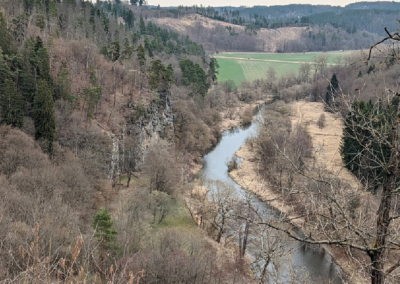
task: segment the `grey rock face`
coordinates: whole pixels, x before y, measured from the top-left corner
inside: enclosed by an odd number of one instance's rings
[[[110,167],[110,173],[109,178],[114,185],[116,177],[120,175],[124,156],[123,141],[126,134],[136,136],[140,144],[142,150],[141,159],[142,160],[148,146],[154,140],[163,139],[173,143],[174,133],[174,120],[169,90],[163,92],[159,92],[159,99],[153,99],[147,108],[145,108],[139,105],[129,105],[132,114],[126,118],[126,130],[122,128],[119,135],[110,134],[113,143],[112,160]]]

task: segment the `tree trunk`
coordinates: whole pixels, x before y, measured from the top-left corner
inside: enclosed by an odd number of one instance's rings
[[[248,238],[249,232],[249,222],[246,222],[244,230],[244,234],[243,239],[241,245],[241,250],[240,255],[241,259],[243,259],[245,255],[245,250],[246,252]]]
[[[398,140],[400,121],[400,104],[397,111],[395,123],[392,124],[392,133],[391,144],[392,146],[390,158],[384,179],[382,189],[382,194],[380,204],[377,213],[377,234],[375,243],[372,247],[372,250],[368,253],[371,259],[371,284],[385,284],[385,277],[384,264],[387,251],[386,245],[390,222],[391,222],[390,212],[392,208],[392,204],[393,192],[396,187],[396,181],[398,173],[399,159],[398,160],[399,150]]]
[[[131,177],[132,175],[130,171],[128,174],[127,187],[129,187],[131,181]]]
[[[383,255],[383,250],[379,250],[381,251],[376,251],[370,255],[371,261],[371,283],[374,284],[384,284],[385,279],[384,270],[384,265],[382,257]]]
[[[265,262],[262,273],[261,272],[260,282],[258,283],[262,284],[260,283],[265,283],[266,278],[268,270],[269,269],[267,269],[270,262],[270,257],[268,257]]]
[[[225,218],[223,215],[221,222],[221,225],[219,227],[217,239],[216,238],[217,243],[220,243],[222,236],[224,228]]]

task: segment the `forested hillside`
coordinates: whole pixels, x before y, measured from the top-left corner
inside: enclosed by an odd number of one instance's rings
[[[192,36],[201,37],[200,42],[204,44],[211,44],[214,51],[240,51],[293,52],[324,51],[345,49],[350,50],[367,48],[385,34],[384,27],[393,33],[397,28],[397,20],[400,16],[399,4],[389,2],[360,2],[343,7],[324,5],[308,5],[296,4],[281,6],[271,6],[241,7],[237,9],[230,7],[206,7],[200,6],[163,9],[152,9],[148,16],[160,19],[167,18],[176,18],[176,21],[184,22],[188,20],[188,15],[200,15],[224,24],[217,30],[220,38],[216,39],[210,36],[214,33],[204,20],[194,20],[191,16],[192,26],[184,31]],[[286,35],[284,28],[298,28],[299,35],[294,38]],[[264,36],[271,29],[282,34],[278,40],[272,35]],[[278,42],[278,48],[274,49],[268,48],[272,42]],[[209,35],[206,39],[202,37],[205,32]],[[224,45],[220,42],[226,42],[233,43]],[[217,23],[212,27],[216,29]]]
[[[13,283],[52,283],[57,281],[68,283],[110,283],[225,283],[234,279],[242,283],[252,281],[235,257],[228,257],[206,237],[206,231],[199,230],[185,207],[184,196],[192,187],[193,167],[218,139],[221,112],[236,105],[238,97],[216,86],[210,95],[207,91],[214,83],[218,66],[203,47],[186,35],[161,28],[146,18],[144,8],[99,1],[94,3],[78,0],[55,1],[17,0],[0,0],[0,13],[0,196],[0,279]],[[209,235],[214,236],[215,229],[207,228]]]

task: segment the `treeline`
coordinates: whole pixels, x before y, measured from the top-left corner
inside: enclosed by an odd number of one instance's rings
[[[361,2],[354,4],[350,4],[344,7],[324,5],[308,5],[296,4],[281,6],[269,6],[271,7],[258,6],[233,10],[222,7],[221,8],[205,7],[194,7],[195,12],[210,18],[221,21],[227,22],[232,24],[246,26],[250,31],[262,28],[299,27],[310,26],[320,26],[331,25],[336,28],[341,28],[350,33],[359,30],[377,34],[381,36],[384,35],[383,27],[387,27],[389,30],[393,31],[397,29],[397,20],[399,17],[399,5],[391,2],[383,2],[375,3]]]
[[[333,12],[329,12],[302,17],[300,21],[303,24],[310,25],[314,25],[322,27],[326,25],[331,25],[336,28],[340,28],[344,30],[348,33],[354,34],[357,31],[364,31],[382,36],[386,35],[386,34],[383,28],[385,27],[392,32],[397,30],[398,26],[397,20],[400,16],[400,10],[392,10],[380,8],[376,9],[347,9],[343,11]]]
[[[379,36],[375,34],[368,32],[354,29],[349,32],[340,27],[336,28],[334,26],[327,24],[322,27],[318,26],[309,27],[302,31],[302,38],[294,40],[288,39],[284,39],[277,44],[277,52],[294,52],[317,51],[344,50],[357,50],[361,48],[367,48],[379,40]]]
[[[294,17],[293,21],[286,17],[278,18],[273,14],[265,16],[256,13],[245,16],[239,13],[245,10],[236,10],[231,9],[196,6],[194,7],[177,7],[179,16],[174,13],[159,13],[155,11],[174,11],[169,9],[148,10],[148,18],[176,17],[187,16],[196,23],[184,29],[195,40],[202,43],[208,50],[219,51],[267,51],[265,48],[268,43],[268,39],[263,39],[263,34],[258,35],[262,28],[274,29],[286,27],[302,27],[301,39],[279,38],[276,49],[279,52],[294,52],[340,50],[348,50],[366,48],[378,40],[388,22],[383,23],[383,18],[387,19],[386,14],[396,17],[397,12],[384,10],[346,10],[342,12],[330,9],[322,9],[321,11],[328,11],[326,15],[321,13],[311,14],[302,18],[298,16]],[[201,15],[215,20],[229,22],[233,26],[216,25],[212,27],[202,24],[202,20],[198,20],[196,15]],[[291,13],[283,6],[278,6],[291,15],[297,14],[295,8],[300,8],[295,5]],[[394,19],[388,30],[393,30],[397,23]],[[313,17],[320,19],[325,22],[314,21],[307,17]],[[358,23],[357,18],[359,14],[362,18]],[[382,25],[376,25],[377,22],[382,22]],[[315,11],[311,6],[309,10]]]
[[[153,57],[153,52],[162,53],[179,55],[191,55],[203,57],[205,61],[205,52],[202,46],[191,40],[187,37],[166,29],[162,29],[150,21],[145,21],[141,13],[139,17],[132,10],[122,4],[98,1],[93,9],[99,9],[107,15],[116,19],[121,16],[131,35],[122,39],[124,40],[119,42],[126,46],[130,43],[137,45],[140,39],[144,38],[145,47],[150,56]],[[120,40],[121,36],[115,39]]]
[[[259,6],[251,8],[234,9],[227,7],[216,8],[199,6],[164,9],[158,8],[148,13],[149,17],[171,17],[178,18],[184,15],[197,14],[216,20],[232,24],[233,26],[215,28],[211,31],[198,24],[187,32],[198,41],[203,43],[209,49],[232,51],[263,51],[266,44],[254,37],[262,28],[273,29],[288,27],[299,27],[308,28],[303,32],[301,41],[296,40],[284,39],[279,42],[278,52],[293,52],[318,51],[367,48],[385,34],[384,28],[387,27],[389,31],[395,31],[397,27],[397,20],[400,16],[398,10],[392,8],[391,3],[384,2],[379,6],[368,3],[343,7],[303,5],[294,5],[265,7]],[[219,38],[213,38],[213,34],[218,34]],[[237,27],[233,25],[244,27],[243,31]]]

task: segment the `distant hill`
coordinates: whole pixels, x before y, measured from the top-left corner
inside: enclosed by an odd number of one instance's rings
[[[245,30],[245,27],[215,20],[200,15],[192,14],[177,19],[165,18],[156,18],[152,19],[156,24],[166,28],[171,29],[182,34],[187,34],[194,40],[202,44],[207,49],[215,52],[230,51],[270,52],[278,52],[286,40],[299,41],[303,36],[306,28],[296,27],[286,27],[274,30],[268,29],[260,29],[257,33],[251,34]]]
[[[394,31],[399,27],[397,19],[400,19],[400,2],[360,2],[350,4],[345,7],[326,5],[295,4],[270,6],[238,7],[185,7],[185,11],[191,10],[191,11],[212,19],[242,26],[245,26],[247,30],[256,31],[261,28],[265,28],[274,29],[284,27],[305,27],[318,26],[322,28],[327,25],[331,25],[335,28],[341,28],[345,30],[349,33],[353,33],[358,30],[373,33],[380,36],[385,35],[384,28],[387,27],[389,31]],[[178,8],[182,11],[182,7]]]

